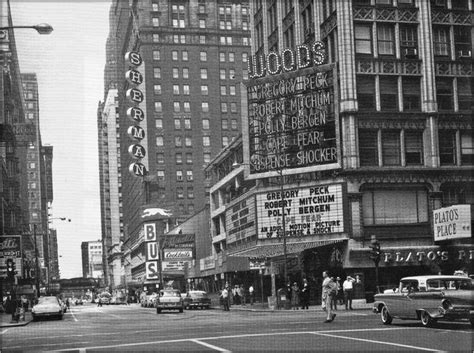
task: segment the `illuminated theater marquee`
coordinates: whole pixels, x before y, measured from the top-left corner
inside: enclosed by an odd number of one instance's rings
[[[301,51],[308,56],[303,56],[300,49],[294,56],[295,62],[293,66],[284,65],[286,54],[278,56],[267,56],[265,63],[254,76],[259,77],[264,71],[272,75],[251,80],[247,84],[248,106],[248,132],[250,172],[253,175],[285,169],[285,173],[292,174],[314,170],[326,170],[340,167],[340,161],[336,105],[335,72],[334,65],[319,65],[323,54],[310,56],[308,50]],[[289,71],[290,67],[297,71]]]

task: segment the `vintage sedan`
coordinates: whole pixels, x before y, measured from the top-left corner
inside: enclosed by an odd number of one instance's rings
[[[55,317],[59,319],[63,319],[64,311],[59,299],[54,296],[46,296],[38,298],[38,303],[32,307],[32,317],[34,321],[38,320],[41,317]]]
[[[382,323],[387,325],[391,323],[393,318],[408,320],[420,320],[423,326],[428,327],[432,326],[439,320],[469,320],[472,326],[474,323],[474,287],[471,278],[463,276],[426,275],[428,276],[420,276],[406,277],[401,279],[398,287],[390,291],[386,290],[383,294],[376,294],[373,311],[380,314]]]
[[[183,299],[179,290],[171,289],[164,289],[159,292],[159,296],[156,299],[155,304],[158,315],[164,310],[177,310],[182,314],[184,307],[183,303]]]
[[[211,304],[211,299],[210,299],[205,291],[193,290],[192,291],[188,291],[183,301],[184,301],[184,306],[186,309],[195,308],[205,309],[209,309]]]

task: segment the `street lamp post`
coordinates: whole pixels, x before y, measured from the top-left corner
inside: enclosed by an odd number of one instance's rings
[[[283,285],[285,285],[286,284],[288,280],[287,275],[288,271],[287,264],[287,253],[286,234],[286,230],[285,207],[285,201],[284,186],[283,169],[279,168],[278,169],[279,179],[281,198],[281,202],[282,224],[282,231],[281,233],[283,245],[284,266],[284,270],[283,277],[284,281]]]
[[[42,35],[46,35],[50,34],[53,30],[52,26],[46,23],[40,23],[42,24],[32,25],[20,25],[0,27],[0,31],[5,31],[11,29],[24,29],[26,28],[35,29],[38,33]]]
[[[33,223],[33,232],[35,251],[35,283],[37,295],[38,298],[40,295],[40,274],[39,259],[39,255],[37,241],[37,225]]]

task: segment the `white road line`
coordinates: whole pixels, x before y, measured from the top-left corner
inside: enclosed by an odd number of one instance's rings
[[[3,330],[0,334],[3,334],[7,332],[8,330],[9,329],[4,329],[6,330]]]
[[[321,336],[339,338],[364,342],[375,343],[380,344],[400,347],[419,350],[423,351],[438,352],[444,352],[446,351],[441,351],[437,349],[433,349],[429,348],[415,346],[389,342],[358,338],[344,336],[325,333],[317,332],[313,332],[313,334]]]
[[[231,351],[218,347],[214,345],[212,345],[208,343],[200,341],[196,339],[192,339],[189,341],[191,341],[209,348],[219,351],[219,352],[230,353]]]
[[[75,322],[78,322],[78,320],[75,316],[71,308],[69,311],[71,314]]]

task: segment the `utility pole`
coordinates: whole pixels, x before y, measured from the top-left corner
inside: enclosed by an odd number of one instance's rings
[[[284,263],[284,274],[283,272],[284,284],[285,286],[288,280],[287,276],[288,272],[287,265],[287,254],[286,233],[286,229],[285,208],[285,204],[284,183],[283,170],[280,166],[278,169],[279,176],[279,180],[281,197],[281,202],[282,224],[282,231],[281,235],[282,235]]]
[[[38,297],[40,297],[40,274],[39,259],[39,255],[37,241],[37,225],[33,223],[33,233],[35,249],[35,267],[36,265],[35,272],[35,282],[37,294]]]

